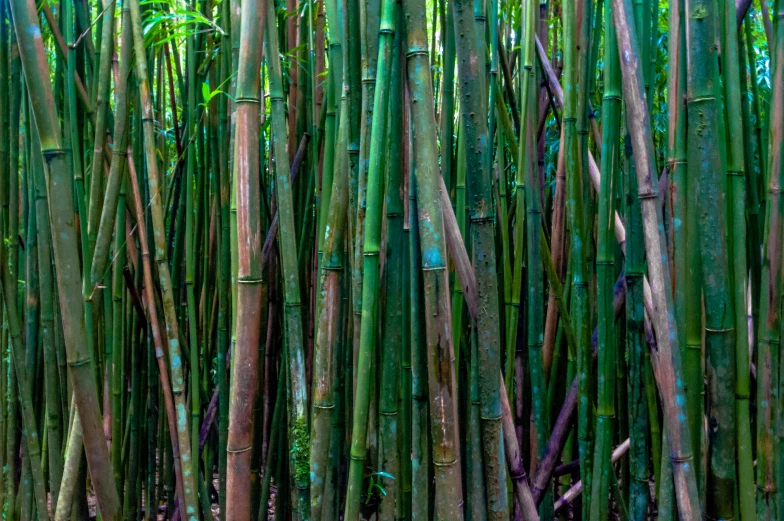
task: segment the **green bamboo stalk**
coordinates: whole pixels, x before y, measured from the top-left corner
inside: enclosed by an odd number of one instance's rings
[[[115,102],[114,128],[112,133],[113,141],[113,149],[109,176],[106,183],[99,224],[96,234],[91,266],[91,285],[97,285],[104,273],[109,256],[109,251],[111,244],[111,235],[117,213],[119,193],[123,185],[125,163],[124,158],[128,140],[127,125],[128,111],[127,88],[127,80],[131,69],[132,35],[130,25],[130,11],[128,6],[124,4],[122,12],[123,19],[120,56],[120,69],[114,86]]]
[[[146,293],[149,304],[148,308],[150,331],[153,341],[164,403],[166,410],[166,419],[169,432],[171,447],[170,451],[173,462],[172,466],[177,479],[177,494],[180,498],[184,498],[184,480],[182,475],[184,471],[181,461],[181,457],[177,440],[177,425],[178,417],[175,411],[175,405],[165,360],[163,345],[164,341],[162,332],[159,324],[157,308],[158,304],[154,292],[152,268],[147,237],[146,226],[138,226],[137,230],[140,244],[140,253]],[[144,215],[139,184],[132,155],[128,154],[128,171],[134,206],[137,215]]]
[[[528,1],[525,5],[524,19],[526,36],[523,63],[524,73],[522,95],[520,158],[518,165],[518,193],[525,191],[526,231],[527,318],[527,342],[532,404],[538,462],[545,456],[550,425],[550,417],[546,391],[547,387],[543,361],[544,323],[544,275],[541,243],[542,223],[541,178],[537,163],[534,127],[538,113],[537,106],[537,93],[535,87],[536,74],[533,68],[535,48],[534,34],[537,14],[535,1]],[[540,504],[539,514],[545,519],[552,519],[551,499],[549,498]],[[518,195],[517,220],[522,221],[522,198]],[[528,185],[524,190],[519,178],[527,173]],[[512,299],[520,297],[513,287]],[[522,269],[515,272],[515,277],[522,277]],[[507,373],[512,371],[512,367],[507,367]],[[518,335],[510,335],[513,339]]]
[[[598,354],[596,442],[594,448],[592,492],[590,520],[597,521],[608,517],[610,489],[616,480],[615,471],[610,463],[616,419],[615,394],[616,372],[615,317],[613,307],[615,268],[615,241],[612,235],[614,224],[613,206],[614,198],[614,185],[620,153],[621,78],[615,32],[612,26],[612,1],[606,0],[605,7],[604,88],[602,111],[601,189],[598,198],[598,231],[596,264],[597,278]]]
[[[468,415],[466,431],[467,444],[466,453],[466,475],[468,484],[467,499],[468,505],[466,517],[480,521],[487,519],[487,498],[482,466],[482,449],[480,409],[481,409],[479,385],[479,356],[477,348],[478,344],[475,335],[471,337],[471,354],[469,372],[469,396]]]
[[[11,107],[10,99],[20,94],[13,95],[17,77],[9,74],[9,67],[10,59],[3,59],[0,65],[0,83],[8,88],[12,95],[0,99],[0,166],[0,216],[4,223],[8,222],[8,210],[5,206],[8,194],[7,189],[8,179],[11,173],[15,174],[18,166],[9,159],[11,147],[18,148],[18,142],[11,139],[8,131],[11,124],[9,112]],[[8,423],[8,409],[7,405],[9,394],[6,362],[4,356],[0,366],[3,375],[0,379],[0,401],[3,405],[0,411],[0,465],[5,469],[7,460],[6,435],[6,427]],[[4,2],[0,7],[0,56],[8,56],[9,48],[9,28],[12,24],[10,18],[10,6]],[[0,505],[5,505],[9,489],[13,492],[13,483],[7,479],[4,473],[0,473]],[[0,325],[0,352],[5,353],[5,345],[8,337],[4,328]],[[6,230],[0,226],[0,234],[5,241],[6,235]],[[0,301],[0,314],[3,313],[3,305]]]
[[[23,30],[17,30],[20,52],[37,126],[41,137],[41,150],[44,156],[50,207],[53,217],[52,233],[57,279],[69,361],[69,370],[84,433],[84,444],[99,505],[104,519],[115,520],[119,510],[117,491],[101,426],[98,396],[84,327],[82,303],[78,300],[80,280],[78,273],[78,255],[71,192],[71,174],[62,145],[45,55],[38,21],[35,17],[36,10],[32,1],[17,0],[11,3],[15,26]],[[38,497],[39,512],[45,512],[45,497]]]
[[[115,241],[115,253],[114,270],[112,280],[112,292],[114,321],[113,336],[113,358],[107,362],[111,365],[111,404],[112,414],[111,435],[112,439],[111,452],[115,480],[119,483],[123,483],[122,450],[122,427],[124,396],[122,388],[123,381],[125,332],[123,327],[127,322],[124,311],[124,302],[125,286],[123,273],[126,257],[125,241],[126,237],[125,230],[126,224],[125,211],[125,190],[123,187],[118,198],[119,209],[116,220]],[[113,160],[119,162],[125,162],[125,156],[117,154],[115,150]],[[129,10],[124,9],[126,18],[129,22],[130,14]]]
[[[749,78],[747,73],[748,61],[748,49],[746,33],[747,23],[738,31],[739,43],[741,109],[743,116],[743,125],[745,170],[748,199],[748,221],[747,225],[748,235],[747,248],[749,252],[761,252],[762,248],[760,208],[760,194],[761,176],[757,166],[762,164],[762,161],[757,161],[755,156],[761,152],[761,144],[752,130],[755,126],[752,121],[753,91],[749,86]],[[749,264],[751,292],[752,333],[749,337],[752,352],[756,353],[757,347],[757,337],[759,321],[759,308],[761,255],[747,253],[747,259]]]
[[[702,296],[700,280],[700,261],[697,249],[689,246],[698,240],[697,233],[696,183],[692,176],[687,176],[686,116],[683,105],[686,89],[685,25],[683,21],[684,3],[679,1],[670,5],[670,31],[679,35],[673,40],[669,52],[669,67],[673,72],[668,78],[669,129],[668,134],[668,166],[670,170],[673,188],[670,192],[672,210],[674,243],[673,265],[674,275],[672,283],[675,309],[678,316],[683,316],[684,320],[678,322],[678,339],[682,344],[682,351],[687,409],[689,413],[692,447],[702,447],[702,390],[703,386],[702,363]],[[697,463],[695,470],[699,484],[703,466]],[[670,497],[669,490],[663,497]],[[698,449],[697,461],[701,460]]]
[[[418,392],[417,385],[422,385],[426,367],[427,374],[430,416],[431,448],[435,488],[433,504],[440,518],[462,519],[462,484],[459,476],[460,464],[460,451],[458,433],[456,378],[454,372],[454,353],[450,328],[452,319],[450,307],[442,206],[439,190],[440,186],[433,91],[431,83],[426,33],[426,14],[424,2],[405,2],[403,7],[406,20],[407,78],[411,131],[417,146],[412,147],[416,202],[410,206],[412,221],[411,232],[418,233],[421,250],[421,281],[424,297],[426,366],[420,352],[414,377],[414,393]],[[412,269],[419,259],[412,256]],[[420,293],[412,291],[412,301]],[[424,423],[419,423],[417,429],[424,429]],[[414,444],[420,443],[414,432]],[[416,228],[412,218],[417,215]],[[414,326],[412,314],[412,334]],[[423,503],[418,509],[428,504]],[[411,500],[416,504],[417,498]]]
[[[398,394],[400,374],[400,358],[404,345],[404,276],[403,221],[404,215],[401,163],[393,159],[400,157],[401,141],[401,121],[397,114],[402,103],[401,44],[400,33],[396,32],[393,38],[387,108],[387,120],[383,167],[385,171],[385,200],[386,212],[385,259],[383,272],[385,292],[382,305],[384,310],[382,326],[384,340],[381,351],[381,369],[379,409],[379,431],[380,444],[379,457],[380,483],[386,493],[382,498],[379,508],[379,519],[390,521],[397,519],[398,499],[397,481],[400,476],[401,463],[399,445],[399,411]],[[396,8],[393,15],[400,19],[399,12]]]
[[[478,55],[477,39],[481,36],[471,29],[475,22],[470,19],[471,11],[464,2],[454,2],[455,33],[457,38],[458,70],[461,87],[460,93],[461,113],[466,138],[467,180],[470,184],[471,202],[471,237],[473,261],[476,274],[479,299],[483,302],[476,321],[479,361],[482,370],[479,376],[480,408],[485,479],[489,519],[504,519],[508,514],[508,504],[505,485],[506,474],[501,447],[500,369],[501,341],[497,320],[499,310],[496,273],[495,234],[492,218],[491,181],[485,157],[488,133],[484,116],[487,110],[481,97],[472,96],[472,92],[481,92],[483,72],[471,66]]]
[[[441,109],[439,115],[439,143],[442,160],[441,170],[449,194],[452,186],[451,179],[453,168],[454,119],[455,109],[454,87],[455,55],[455,39],[453,19],[453,6],[451,2],[446,5],[444,22],[442,30],[444,35],[442,68],[443,72],[441,94]]]
[[[279,242],[283,279],[285,336],[288,350],[290,394],[293,400],[293,408],[290,412],[290,427],[289,440],[293,476],[298,495],[297,509],[301,520],[307,520],[309,513],[309,432],[307,426],[307,385],[305,377],[301,298],[297,258],[296,235],[294,225],[294,212],[289,175],[289,157],[285,149],[286,135],[284,97],[273,5],[268,2],[266,41],[269,51],[266,56],[269,75],[269,84],[272,115],[270,148],[275,159],[275,183],[278,205],[279,223]]]
[[[736,433],[737,483],[739,499],[737,510],[742,520],[754,519],[756,515],[752,455],[751,429],[749,408],[750,384],[747,305],[748,269],[746,250],[747,227],[746,220],[747,189],[746,185],[744,140],[737,139],[738,134],[745,136],[741,100],[740,71],[736,7],[733,0],[724,2],[724,9],[720,16],[722,32],[722,54],[726,63],[722,69],[726,117],[726,151],[727,155],[726,170],[728,177],[727,183],[728,235],[729,239],[728,254],[736,336],[735,351],[736,380],[734,390],[735,395]]]
[[[506,317],[507,321],[506,347],[507,369],[507,389],[511,389],[511,371],[509,365],[517,343],[519,313],[523,274],[524,258],[528,255],[527,261],[532,261],[526,249],[526,225],[525,212],[532,209],[526,209],[527,193],[533,191],[533,187],[526,188],[526,180],[534,174],[529,171],[533,163],[530,134],[531,129],[526,120],[536,108],[530,106],[532,83],[535,83],[535,72],[533,68],[533,58],[535,17],[532,0],[524,3],[521,19],[521,33],[525,38],[522,44],[521,101],[521,123],[516,176],[516,217],[514,229],[514,264],[512,268],[512,283],[509,296]],[[537,402],[535,393],[533,406],[535,417],[542,417],[543,402]],[[538,386],[537,382],[531,382],[534,387]],[[534,269],[539,269],[538,261]],[[530,222],[528,227],[536,225]]]
[[[342,278],[345,260],[344,250],[348,213],[348,190],[347,153],[340,147],[334,181],[323,243],[323,255],[320,267],[320,288],[317,307],[319,313],[314,358],[310,459],[311,519],[316,520],[323,519],[322,510],[329,508],[324,502],[324,489],[330,470],[329,456],[331,443],[330,424],[335,406],[335,389],[334,374],[335,368],[331,367],[334,351],[340,348],[339,324],[342,320],[340,303]],[[344,95],[341,105],[341,142],[345,142],[348,121],[347,100]]]
[[[585,195],[580,170],[581,161],[577,123],[578,117],[578,82],[578,58],[576,54],[578,17],[574,5],[568,4],[562,10],[564,33],[564,93],[563,97],[564,153],[567,198],[566,205],[568,218],[572,231],[570,258],[572,263],[572,315],[577,343],[577,368],[580,383],[579,394],[583,397],[589,396],[591,386],[589,366],[591,360],[590,349],[590,329],[588,323],[588,298],[587,233],[584,214],[583,199]],[[592,444],[593,434],[589,400],[580,400],[578,407],[578,430],[577,434],[581,477],[585,488],[592,491]],[[590,495],[582,498],[584,520],[590,513]]]
[[[367,447],[371,367],[376,345],[376,319],[378,311],[379,263],[381,240],[383,181],[383,167],[382,158],[386,133],[385,128],[389,95],[392,85],[392,75],[399,71],[392,68],[392,46],[395,34],[397,13],[396,3],[391,0],[383,0],[381,22],[379,27],[378,66],[373,92],[374,105],[369,144],[369,161],[367,169],[366,204],[362,250],[363,261],[362,278],[362,317],[360,328],[359,350],[357,363],[355,403],[353,418],[347,495],[346,499],[345,518],[352,521],[359,518],[360,497]]]
[[[50,490],[52,505],[57,505],[57,501],[63,469],[62,446],[62,436],[59,381],[57,374],[57,365],[54,342],[54,330],[55,326],[53,305],[54,291],[52,266],[51,237],[49,214],[46,197],[46,187],[42,169],[35,172],[36,218],[38,225],[38,242],[41,313],[41,335],[43,347],[45,379],[46,405],[46,431],[49,446],[48,457]]]
[[[734,499],[736,492],[736,455],[734,449],[736,438],[734,387],[725,384],[735,380],[735,332],[726,234],[727,228],[725,208],[716,203],[724,198],[723,181],[717,177],[722,170],[722,159],[719,154],[718,102],[716,96],[717,69],[712,44],[715,40],[715,17],[710,10],[702,17],[703,4],[685,0],[685,11],[689,14],[686,35],[687,67],[687,109],[689,118],[687,164],[689,176],[697,178],[699,193],[697,200],[699,215],[698,225],[703,273],[703,288],[705,312],[705,338],[708,403],[709,445],[706,481],[706,514],[715,520],[734,516]]]
[[[88,252],[91,258],[95,248],[104,198],[103,185],[104,178],[103,169],[105,153],[104,146],[109,107],[110,70],[114,52],[114,23],[116,2],[110,0],[103,10],[102,15],[99,63],[97,73],[93,79],[96,94],[94,134],[91,167],[91,179],[87,220],[88,226]],[[87,300],[91,300],[93,295],[92,285],[98,281],[85,280],[84,292]]]
[[[27,476],[28,480],[32,478],[36,506],[40,512],[46,512],[46,490],[41,461],[41,450],[31,392],[33,388],[28,376],[26,360],[21,334],[17,305],[17,297],[16,292],[10,289],[18,287],[12,279],[4,247],[0,252],[0,263],[2,267],[2,290],[11,344],[10,347],[13,369],[18,388],[18,401],[20,405],[22,420],[22,435],[26,454],[24,459],[30,462],[32,474]],[[10,447],[14,447],[15,443],[9,443]],[[8,386],[12,393],[14,388]],[[22,470],[23,478],[26,471]],[[19,488],[21,494],[22,483]]]
[[[356,71],[360,71],[361,83],[361,111],[352,119],[352,123],[359,124],[359,133],[356,139],[358,146],[357,150],[356,187],[352,186],[353,201],[351,222],[353,223],[353,258],[352,281],[353,331],[352,336],[354,356],[354,393],[356,393],[357,380],[359,373],[358,364],[361,338],[364,257],[362,251],[364,241],[367,201],[369,162],[371,158],[369,149],[372,138],[372,122],[374,111],[378,51],[376,34],[379,26],[381,5],[381,0],[363,1],[356,1],[358,5],[359,42],[361,63],[349,73],[350,77],[357,76]],[[371,397],[370,403],[374,405],[375,397]],[[370,435],[371,443],[375,437]],[[350,139],[352,143],[356,140]]]

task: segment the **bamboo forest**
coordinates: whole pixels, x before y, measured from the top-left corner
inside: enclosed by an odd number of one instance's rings
[[[784,512],[784,0],[0,0],[0,517],[9,521],[779,521]]]

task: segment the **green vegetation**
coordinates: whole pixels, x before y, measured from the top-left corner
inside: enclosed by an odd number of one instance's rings
[[[784,298],[784,0],[56,0],[0,0],[0,488],[4,520],[226,521],[430,521],[778,520],[784,511],[782,306]]]

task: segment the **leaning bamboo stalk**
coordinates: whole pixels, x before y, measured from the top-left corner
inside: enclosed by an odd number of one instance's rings
[[[562,495],[555,503],[554,510],[557,513],[565,507],[581,494],[583,490],[583,481],[580,480]],[[615,463],[629,451],[630,447],[630,441],[628,438],[613,450],[612,455],[612,463]],[[612,479],[616,479],[613,476]]]
[[[41,2],[40,7],[55,38],[56,48],[65,60],[69,62],[69,52],[66,44],[50,6],[48,2]],[[81,77],[76,70],[72,75],[74,83],[80,98],[85,107],[90,118],[94,120],[94,112],[87,92]]]
[[[677,494],[677,501],[682,521],[701,518],[701,510],[693,466],[690,462],[693,456],[688,424],[680,419],[687,417],[684,403],[679,349],[675,316],[673,310],[672,293],[666,288],[670,277],[660,210],[657,200],[655,178],[654,153],[648,109],[646,104],[639,58],[639,45],[634,25],[630,0],[613,0],[614,20],[621,63],[624,96],[627,104],[627,125],[631,136],[638,183],[638,196],[641,200],[646,253],[655,311],[652,320],[659,348],[653,356],[661,360],[661,376],[659,387],[662,394]]]
[[[179,340],[179,330],[175,307],[171,276],[166,254],[164,220],[161,200],[162,196],[155,142],[155,134],[144,41],[139,0],[132,0],[130,5],[136,64],[136,71],[141,105],[145,161],[147,170],[147,178],[150,201],[149,207],[152,218],[154,255],[161,291],[170,359],[171,387],[175,402],[177,438],[181,456],[183,501],[184,505],[179,505],[190,521],[198,518],[197,510],[198,506],[194,467],[192,458],[188,417],[185,401],[185,386]],[[145,214],[136,213],[138,218]]]
[[[120,58],[120,68],[114,85],[115,103],[115,116],[114,129],[112,134],[113,142],[113,150],[109,175],[106,185],[98,229],[96,235],[90,272],[91,276],[90,285],[95,285],[99,283],[107,264],[111,242],[111,236],[116,216],[119,196],[122,187],[125,170],[125,150],[128,142],[127,121],[128,115],[127,82],[131,68],[132,44],[132,34],[130,24],[130,10],[127,5],[123,5],[123,17]]]
[[[84,433],[84,443],[92,480],[102,515],[108,521],[114,521],[119,513],[119,501],[103,432],[97,389],[92,373],[91,360],[83,320],[83,305],[79,298],[81,294],[76,226],[72,204],[72,177],[62,144],[52,88],[36,9],[33,0],[14,0],[11,4],[28,90],[41,140],[52,220],[52,233],[57,279],[71,381]],[[39,512],[47,512],[45,497],[37,497]]]
[[[102,15],[101,49],[97,74],[93,81],[98,84],[95,108],[95,118],[91,170],[91,178],[87,221],[88,235],[88,254],[92,255],[99,226],[104,197],[104,177],[103,173],[104,155],[104,144],[107,139],[106,132],[107,116],[109,100],[110,74],[115,43],[114,38],[114,24],[116,1],[110,0]],[[84,280],[85,300],[92,300],[91,280]],[[120,144],[119,151],[124,150],[124,146]],[[99,309],[98,305],[93,309]]]
[[[445,185],[444,177],[439,177],[440,189],[440,201],[443,214],[445,237],[448,251],[457,272],[461,290],[470,315],[476,319],[478,312],[476,281],[473,269],[460,232],[460,228]]]
[[[144,222],[138,222],[136,228],[138,236],[147,303],[147,312],[149,316],[149,323],[159,372],[159,376],[171,441],[173,465],[177,481],[177,493],[179,497],[183,497],[182,482],[183,484],[181,458],[177,438],[177,416],[166,364],[163,345],[164,341],[158,318],[157,306],[146,228]],[[140,188],[132,155],[128,149],[127,154],[127,165],[133,202],[137,216],[144,216]]]
[[[522,457],[515,430],[513,418],[502,377],[501,381],[502,389],[500,395],[502,410],[502,422],[504,446],[506,461],[509,468],[509,474],[513,484],[515,499],[519,507],[523,512],[524,521],[538,521],[537,502],[530,488],[525,468],[522,462]]]

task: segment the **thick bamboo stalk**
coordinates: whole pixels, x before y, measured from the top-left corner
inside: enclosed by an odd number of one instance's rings
[[[483,92],[484,71],[478,69],[479,37],[474,27],[473,10],[469,2],[455,1],[454,17],[460,90],[461,118],[465,135],[467,171],[466,178],[470,186],[470,214],[472,258],[477,279],[477,294],[484,305],[480,306],[476,322],[479,363],[482,369],[479,374],[480,406],[484,470],[489,519],[504,519],[508,514],[508,501],[505,484],[506,472],[499,447],[501,443],[500,360],[502,351],[500,330],[498,320],[499,309],[495,250],[491,178],[486,159],[489,135],[485,116],[487,111],[483,97],[471,95],[476,92]]]
[[[411,119],[411,131],[416,140],[412,142],[413,163],[416,185],[416,216],[421,254],[421,284],[424,306],[426,358],[420,355],[418,370],[413,376],[423,388],[426,374],[430,413],[431,451],[435,475],[435,494],[432,500],[441,517],[458,520],[463,519],[462,500],[463,496],[460,475],[460,452],[458,432],[456,378],[454,371],[454,351],[451,328],[452,320],[447,272],[443,217],[439,192],[440,176],[438,164],[437,132],[433,93],[427,48],[425,3],[418,0],[407,0],[402,3],[406,23],[406,41],[408,100]],[[418,423],[419,431],[426,436],[426,424]],[[419,444],[420,449],[428,447],[415,438],[413,444]],[[417,505],[417,497],[412,499],[417,509],[425,505]],[[412,299],[421,297],[412,291]],[[413,271],[412,278],[420,276]],[[426,489],[416,493],[426,493]]]
[[[237,340],[232,355],[227,452],[226,516],[228,520],[247,520],[251,514],[251,500],[250,479],[254,400],[258,383],[258,352],[260,340],[262,281],[260,262],[261,242],[259,160],[259,120],[261,84],[260,78],[261,53],[267,15],[267,2],[244,1],[242,6],[244,22],[241,29],[239,63],[236,91],[236,120],[234,175],[234,185],[237,204],[237,242],[238,252],[236,328]],[[195,158],[189,158],[189,171]],[[189,288],[189,303],[194,299]],[[185,188],[192,193],[192,185]],[[191,349],[197,347],[192,342]]]
[[[62,144],[45,54],[35,7],[33,1],[15,0],[11,5],[19,43],[19,49],[37,127],[40,135],[52,221],[52,232],[55,264],[70,376],[83,429],[85,450],[93,483],[103,517],[108,520],[115,520],[119,513],[117,491],[102,430],[97,389],[92,373],[91,356],[88,350],[82,312],[84,307],[77,296],[81,294],[76,229],[72,204],[72,176]],[[37,499],[39,512],[46,512],[46,499],[40,495]]]
[[[685,0],[685,12],[690,13],[686,29],[687,83],[686,90],[689,125],[688,134],[687,170],[690,176],[698,180],[699,195],[697,200],[705,321],[705,341],[708,405],[706,409],[709,428],[708,466],[705,485],[706,503],[706,515],[714,519],[727,518],[734,515],[734,499],[736,492],[736,455],[734,449],[736,438],[734,387],[728,383],[735,381],[735,343],[736,335],[728,256],[726,211],[724,185],[720,175],[723,171],[719,148],[721,144],[715,83],[718,79],[718,69],[714,50],[716,18],[711,10],[701,15],[702,4]],[[743,181],[742,172],[737,172],[739,183]],[[723,48],[722,56],[726,56],[727,49]],[[728,183],[735,184],[731,177]]]

